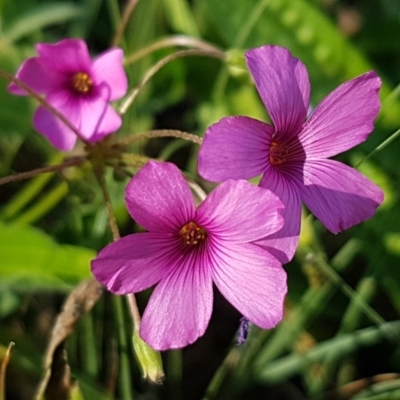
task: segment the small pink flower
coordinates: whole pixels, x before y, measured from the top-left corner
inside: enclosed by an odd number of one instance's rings
[[[253,243],[257,240],[282,228],[283,221],[278,211],[283,207],[278,198],[268,190],[257,187],[245,181],[226,181],[213,191],[196,210],[191,192],[178,168],[170,163],[149,162],[131,180],[126,189],[126,201],[129,214],[149,232],[132,234],[122,238],[103,249],[92,263],[92,271],[95,277],[114,293],[123,294],[138,292],[157,284],[144,313],[140,330],[141,337],[155,349],[179,348],[192,343],[205,332],[211,316],[213,300],[213,283],[233,306],[237,308],[248,320],[262,328],[268,329],[274,326],[282,319],[284,299],[287,289],[285,272],[280,263],[264,248]]]
[[[47,101],[67,118],[82,134],[84,138],[93,143],[101,139],[108,134],[117,130],[122,124],[121,118],[108,102],[121,98],[127,92],[127,79],[122,65],[123,53],[121,49],[115,48],[104,53],[92,61],[85,42],[78,39],[66,39],[54,44],[39,43],[35,46],[39,56],[25,60],[18,71],[16,77],[44,96]],[[57,148],[64,151],[69,151],[74,147],[76,140],[76,134],[57,118],[43,107],[39,106],[34,116],[34,127],[41,133]],[[11,82],[8,88],[11,93],[18,95],[28,95],[25,91]]]
[[[293,257],[298,242],[302,201],[331,232],[337,233],[371,217],[383,199],[383,193],[377,186],[355,170],[339,162],[326,159],[347,150],[364,141],[372,130],[380,106],[378,94],[381,82],[375,72],[371,71],[341,85],[324,99],[308,118],[310,87],[306,67],[286,49],[278,46],[263,46],[246,52],[247,65],[254,79],[256,86],[272,120],[274,126],[248,117],[226,117],[208,128],[199,154],[199,173],[204,178],[216,182],[228,179],[247,179],[263,174],[260,185],[271,190],[278,195],[285,205],[283,229],[265,241],[264,245],[279,249],[284,253],[274,253],[282,262],[286,262]]]

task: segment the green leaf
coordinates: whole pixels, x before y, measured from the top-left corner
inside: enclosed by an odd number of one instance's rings
[[[51,3],[40,6],[26,12],[26,14],[21,16],[5,30],[4,35],[9,41],[14,42],[48,26],[66,22],[67,21],[77,19],[82,17],[83,11],[82,7],[66,2],[64,3]]]
[[[7,225],[0,223],[0,278],[3,284],[8,283],[32,287],[54,287],[67,288],[69,284],[74,284],[90,276],[90,262],[95,256],[95,251],[75,246],[58,244],[49,236],[37,229],[26,225]]]
[[[380,325],[379,327],[371,327],[356,331],[353,333],[340,335],[330,340],[325,341],[319,344],[306,353],[298,354],[291,354],[269,363],[265,368],[261,368],[257,373],[257,379],[262,382],[275,383],[281,382],[301,372],[306,368],[316,363],[321,362],[329,355],[332,359],[340,359],[355,352],[361,347],[372,346],[383,340],[395,339],[400,333],[400,321],[394,321]]]

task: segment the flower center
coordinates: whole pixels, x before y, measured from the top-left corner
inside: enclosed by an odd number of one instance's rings
[[[274,141],[272,141],[270,148],[270,163],[274,165],[279,165],[284,163],[289,152],[288,150],[288,146],[284,144],[280,144]]]
[[[190,222],[184,226],[179,232],[185,244],[190,245],[197,245],[205,241],[207,234],[206,230],[201,227],[195,223],[194,222]]]
[[[86,94],[92,89],[93,83],[92,79],[90,77],[87,73],[83,72],[79,72],[79,73],[74,74],[72,78],[72,87],[75,91],[79,93]]]

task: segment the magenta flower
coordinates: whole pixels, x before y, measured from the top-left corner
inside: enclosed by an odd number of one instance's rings
[[[131,180],[126,189],[126,201],[129,214],[149,232],[132,234],[122,238],[103,249],[92,263],[92,271],[95,277],[111,291],[117,294],[125,294],[142,291],[158,283],[153,292],[143,316],[140,332],[141,337],[154,348],[160,350],[183,347],[193,342],[205,332],[211,316],[213,299],[213,282],[228,301],[253,323],[265,329],[275,326],[282,318],[284,297],[287,289],[285,272],[278,260],[266,250],[253,242],[280,229],[284,221],[278,212],[283,205],[273,193],[244,181],[226,181],[213,191],[196,210],[190,190],[178,168],[170,163],[149,162]]]
[[[355,170],[339,162],[327,159],[351,148],[365,140],[373,129],[373,123],[380,106],[378,94],[381,82],[375,72],[371,71],[341,85],[324,99],[308,119],[310,87],[306,67],[286,49],[278,46],[264,46],[246,52],[247,65],[254,79],[258,91],[271,117],[273,125],[242,116],[224,118],[207,129],[199,155],[199,174],[206,179],[217,182],[229,179],[247,179],[263,174],[260,185],[271,190],[280,197],[285,206],[284,216],[285,224],[281,231],[264,241],[263,245],[279,248],[282,252],[274,253],[283,263],[292,258],[296,249],[300,227],[301,207],[302,201],[331,232],[337,233],[371,217],[383,199],[383,193],[377,186]]]
[[[121,98],[127,92],[127,79],[122,65],[123,53],[121,49],[115,48],[104,53],[92,61],[85,42],[78,39],[67,39],[54,44],[39,43],[35,46],[39,56],[25,60],[18,71],[16,77],[44,96],[47,101],[67,118],[82,134],[85,139],[92,143],[98,141],[108,134],[117,130],[122,124],[121,118],[108,102]],[[44,107],[40,106],[34,116],[34,127],[47,138],[57,148],[64,151],[69,151],[74,147],[76,140],[76,134]],[[8,89],[14,94],[21,95],[28,95],[25,91],[11,82]]]

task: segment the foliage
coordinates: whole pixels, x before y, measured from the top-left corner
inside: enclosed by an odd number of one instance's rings
[[[400,397],[399,317],[400,309],[400,239],[398,140],[385,140],[399,134],[400,116],[399,84],[400,80],[400,9],[395,1],[383,0],[356,2],[341,0],[259,0],[234,2],[226,0],[139,0],[121,37],[130,89],[139,86],[151,66],[181,48],[211,45],[228,52],[227,61],[188,54],[170,61],[150,78],[123,116],[123,126],[117,134],[119,140],[154,129],[181,130],[202,137],[206,128],[221,117],[240,114],[268,120],[242,59],[245,49],[269,43],[285,46],[304,62],[309,71],[314,105],[339,84],[373,68],[382,77],[382,107],[374,131],[366,142],[339,158],[358,169],[385,190],[385,202],[371,220],[335,236],[305,212],[300,242],[295,259],[285,266],[290,280],[284,320],[274,330],[264,331],[252,326],[247,342],[242,347],[235,344],[240,315],[216,293],[214,314],[205,337],[186,349],[164,352],[165,380],[162,386],[142,380],[141,362],[135,360],[129,309],[121,299],[105,295],[88,314],[81,318],[65,346],[72,371],[70,398],[75,399],[210,399],[387,399]],[[102,193],[94,170],[87,163],[0,186],[0,360],[4,359],[9,341],[16,342],[7,371],[6,399],[34,399],[34,392],[45,371],[39,368],[51,328],[68,291],[90,276],[90,261],[99,250],[112,240]],[[0,68],[13,74],[24,59],[33,56],[35,42],[54,42],[70,36],[84,38],[94,55],[108,49],[123,22],[124,8],[117,0],[80,0],[59,2],[48,0],[0,0]],[[4,176],[62,162],[62,156],[31,128],[36,99],[15,97],[6,91],[6,79],[0,80],[0,176]],[[160,137],[131,142],[125,161],[132,176],[148,157],[172,161],[207,191],[212,188],[196,174],[198,145],[181,139]],[[122,199],[128,176],[115,163],[104,175],[120,232],[126,234],[140,228],[131,225]],[[160,361],[146,347],[136,357]],[[144,308],[149,292],[138,295],[139,309]],[[151,46],[164,38],[166,46]],[[182,46],[183,37],[192,39]]]

